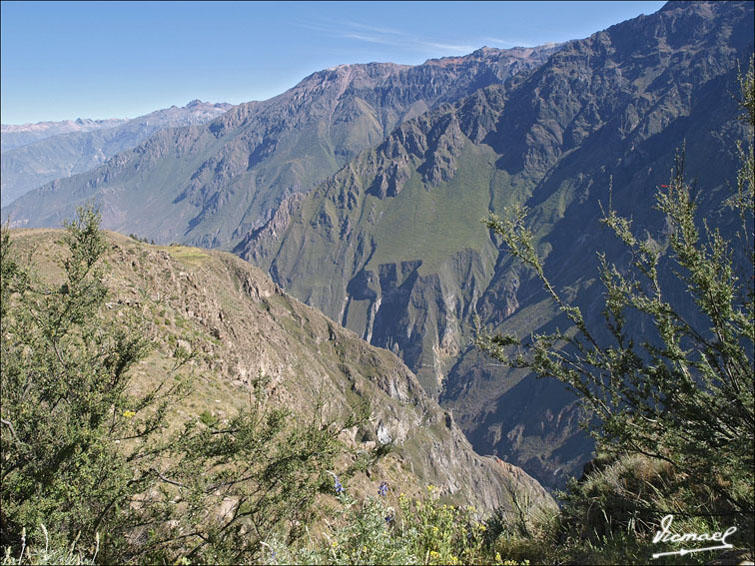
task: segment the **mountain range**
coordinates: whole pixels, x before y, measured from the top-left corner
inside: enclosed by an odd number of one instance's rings
[[[57,135],[75,132],[86,132],[114,127],[126,123],[128,119],[113,119],[95,120],[78,118],[74,120],[40,122],[16,125],[0,124],[0,147],[2,152],[7,151]]]
[[[83,120],[2,126],[2,153],[0,157],[2,180],[0,191],[4,205],[9,204],[21,195],[50,181],[95,169],[117,153],[133,148],[156,132],[164,128],[203,124],[219,116],[233,106],[226,103],[211,103],[194,100],[181,108],[174,106],[131,119]]]
[[[571,395],[557,384],[500,368],[470,346],[477,316],[485,327],[524,336],[565,324],[535,278],[506,253],[480,222],[490,211],[501,213],[510,205],[525,204],[530,210],[530,222],[551,283],[587,312],[591,323],[600,323],[597,251],[619,262],[622,250],[598,220],[610,199],[619,212],[636,218],[640,226],[661,231],[663,220],[652,214],[655,187],[668,181],[676,151],[686,144],[689,175],[707,189],[699,204],[711,220],[725,216],[726,185],[735,178],[737,165],[735,140],[741,131],[735,100],[737,61],[747,61],[753,48],[752,3],[672,3],[656,14],[640,17],[565,46],[539,68],[505,85],[493,85],[399,126],[381,145],[365,152],[306,197],[289,200],[264,227],[251,233],[234,251],[269,271],[282,287],[375,344],[396,352],[417,374],[425,389],[454,411],[477,450],[511,459],[548,485],[560,485],[589,459],[592,445],[579,430],[580,415]]]
[[[607,203],[651,232],[663,234],[664,219],[653,211],[653,193],[668,180],[678,150],[685,147],[688,175],[702,187],[697,202],[707,220],[724,226],[730,221],[724,201],[737,169],[736,140],[742,137],[735,98],[738,64],[746,65],[753,51],[753,2],[670,2],[656,13],[620,23],[583,40],[535,48],[504,50],[483,48],[467,56],[434,60],[412,67],[389,64],[344,65],[315,73],[275,99],[239,105],[206,125],[164,129],[132,149],[117,154],[96,170],[48,183],[3,208],[1,216],[15,226],[55,226],[86,200],[100,205],[106,227],[150,238],[229,250],[268,271],[279,286],[372,344],[396,353],[416,375],[423,388],[452,414],[476,449],[519,465],[546,485],[560,486],[592,456],[592,444],[579,428],[581,414],[573,396],[559,384],[502,368],[470,346],[477,325],[522,336],[565,325],[532,273],[511,258],[480,221],[491,212],[502,213],[511,205],[525,205],[549,281],[593,323],[600,322],[601,292],[596,251],[621,265],[628,258],[599,221]]]
[[[260,226],[287,195],[309,191],[344,165],[360,151],[380,143],[395,126],[445,102],[461,98],[486,85],[501,82],[544,61],[558,46],[549,46],[508,50],[482,49],[466,57],[435,60],[413,67],[390,64],[345,65],[314,73],[286,92],[267,101],[242,104],[205,126],[165,129],[132,150],[120,153],[102,167],[86,174],[56,181],[6,207],[3,217],[10,216],[12,226],[55,226],[80,203],[90,199],[101,203],[104,222],[110,228],[164,242],[174,241],[207,247],[231,248],[252,229]],[[141,214],[147,202],[151,214]]]

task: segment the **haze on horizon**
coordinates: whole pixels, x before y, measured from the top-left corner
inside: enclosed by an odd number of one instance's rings
[[[81,119],[131,118],[174,105],[182,106],[193,99],[236,104],[253,100],[263,100],[283,92],[313,72],[341,64],[380,61],[415,65],[432,58],[467,54],[485,45],[500,48],[538,45],[581,38],[632,17],[657,11],[664,2],[279,2],[1,2],[0,113],[3,125]]]

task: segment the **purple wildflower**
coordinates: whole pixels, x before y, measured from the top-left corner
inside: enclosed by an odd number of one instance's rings
[[[388,489],[388,485],[387,482],[383,481],[380,485],[378,489],[378,494],[383,497],[387,496]]]
[[[336,494],[340,494],[345,491],[342,485],[337,476],[334,476],[334,487]]]

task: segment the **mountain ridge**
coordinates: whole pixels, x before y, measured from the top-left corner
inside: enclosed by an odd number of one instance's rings
[[[0,132],[3,136],[0,144],[3,152],[56,135],[80,131],[91,131],[97,129],[113,127],[126,122],[128,118],[96,119],[86,119],[78,118],[74,120],[49,121],[21,124],[0,124]]]
[[[553,500],[536,481],[518,468],[475,453],[450,414],[428,398],[410,370],[390,352],[370,346],[317,311],[284,294],[263,272],[229,253],[178,246],[152,246],[113,232],[106,233],[108,269],[104,280],[112,298],[105,306],[113,316],[139,318],[142,330],[154,346],[151,354],[136,368],[134,378],[137,387],[153,385],[175,361],[179,349],[190,355],[194,389],[186,405],[171,408],[179,413],[204,413],[221,420],[247,401],[251,381],[262,374],[269,379],[266,389],[269,404],[289,409],[300,418],[312,419],[312,408],[321,404],[324,416],[330,418],[358,411],[365,401],[370,408],[368,421],[345,431],[341,439],[354,449],[354,457],[344,464],[357,466],[359,453],[365,456],[377,450],[387,454],[369,470],[403,491],[420,494],[429,483],[453,501],[472,503],[480,510],[491,514],[499,505],[511,509],[511,492],[529,498],[534,506],[553,507]],[[54,282],[63,275],[54,258],[62,256],[61,229],[11,230],[11,237],[20,254],[36,250],[30,257],[41,276]],[[372,490],[372,484],[363,476],[354,478],[354,488]]]

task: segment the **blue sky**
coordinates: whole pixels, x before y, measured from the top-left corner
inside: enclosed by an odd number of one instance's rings
[[[309,73],[339,64],[378,61],[418,64],[430,58],[466,54],[484,45],[492,47],[530,46],[584,37],[624,20],[659,10],[662,2],[147,2],[1,2],[0,94],[2,123],[10,124],[78,118],[134,117],[175,104],[181,106],[193,99],[235,103],[269,98],[288,89]]]

